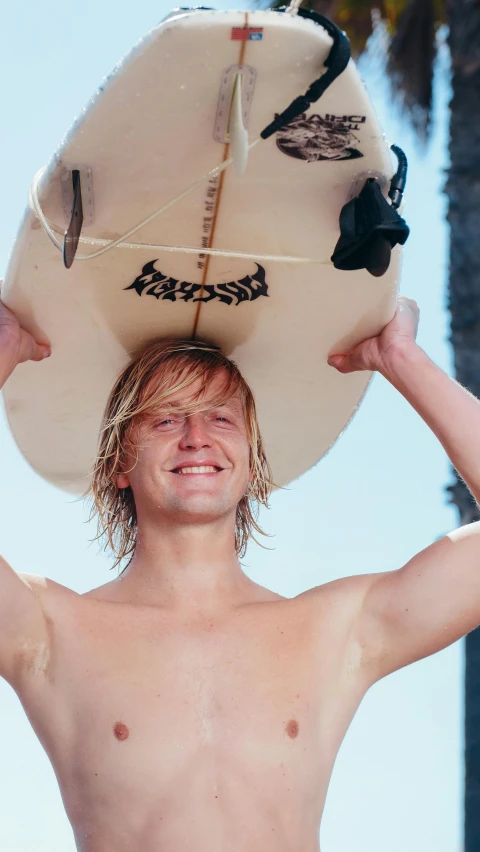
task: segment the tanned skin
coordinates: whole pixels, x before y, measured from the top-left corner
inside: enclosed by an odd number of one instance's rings
[[[54,767],[79,851],[95,852],[319,852],[319,827],[330,777],[339,746],[367,689],[385,675],[451,644],[480,623],[480,532],[478,523],[457,530],[431,545],[396,571],[349,577],[319,586],[288,600],[252,582],[243,572],[234,549],[235,510],[248,485],[248,440],[240,402],[237,395],[227,405],[185,417],[152,418],[141,422],[141,449],[134,469],[119,474],[117,487],[132,486],[140,528],[134,558],[124,575],[82,595],[46,578],[16,572],[0,559],[0,674],[12,685]],[[437,368],[415,342],[419,311],[414,301],[400,297],[395,317],[378,336],[330,359],[332,367],[344,373],[359,369],[378,370],[408,399],[435,433],[478,501],[480,493],[480,402]],[[4,381],[21,360],[40,359],[46,350],[21,329],[13,314],[0,304],[0,372]],[[203,461],[222,470],[202,474],[173,472],[179,467]],[[208,392],[213,395],[223,379],[220,373]]]

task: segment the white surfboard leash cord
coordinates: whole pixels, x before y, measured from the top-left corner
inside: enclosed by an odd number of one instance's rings
[[[178,252],[190,254],[206,254],[217,256],[236,257],[272,261],[330,264],[330,259],[324,259],[288,256],[284,255],[264,255],[198,247],[135,243],[127,242],[129,238],[179,201],[201,186],[204,182],[215,178],[234,161],[230,157],[219,166],[204,175],[195,183],[115,240],[111,241],[91,237],[81,236],[79,242],[102,246],[98,250],[87,254],[76,254],[75,261],[84,261],[98,257],[116,247],[145,249],[150,248],[165,251]],[[48,167],[42,167],[35,176],[30,187],[28,199],[30,207],[37,217],[47,235],[59,251],[63,253],[63,242],[58,239],[57,234],[64,235],[64,230],[47,219],[41,207],[38,197],[38,183]],[[261,136],[248,146],[250,150],[261,141]]]
[[[346,67],[350,58],[350,45],[347,37],[335,24],[323,16],[309,10],[299,8],[301,0],[292,0],[289,6],[276,10],[311,19],[322,26],[333,39],[333,45],[324,63],[325,71],[309,88],[305,94],[298,97],[264,129],[258,138],[248,145],[248,151],[252,150],[261,140],[268,138],[310,107],[311,103],[318,100],[331,83]],[[115,240],[107,241],[101,239],[79,236],[78,242],[102,245],[97,251],[82,255],[75,254],[75,260],[82,261],[96,258],[118,246],[133,248],[147,248],[146,244],[130,243],[125,242],[133,235],[175,204],[197,189],[206,181],[214,179],[234,161],[231,156],[220,165],[205,174],[195,183]],[[296,257],[281,255],[254,255],[241,252],[184,246],[156,245],[155,249],[186,253],[249,258],[270,261],[331,265],[331,259]],[[35,176],[29,191],[29,205],[53,244],[63,253],[65,244],[66,232],[47,219],[41,207],[38,196],[38,183],[48,167],[43,167]],[[60,243],[55,233],[64,234],[64,241]]]

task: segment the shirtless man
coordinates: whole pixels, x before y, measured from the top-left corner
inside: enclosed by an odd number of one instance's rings
[[[237,507],[253,482],[248,420],[239,389],[221,406],[214,396],[223,388],[226,372],[222,367],[208,383],[199,378],[171,395],[155,416],[137,416],[137,461],[127,464],[109,456],[114,474],[109,493],[114,502],[120,492],[133,494],[138,526],[133,556],[126,570],[112,581],[81,596],[58,583],[31,574],[17,574],[0,559],[0,672],[14,688],[54,768],[79,851],[91,852],[319,852],[319,829],[327,788],[339,746],[367,689],[382,677],[451,644],[480,624],[480,524],[474,523],[444,536],[395,571],[342,578],[288,600],[250,581],[240,567],[236,542]],[[415,342],[419,311],[414,301],[400,297],[395,316],[380,335],[329,361],[338,371],[378,370],[404,395],[434,432],[476,499],[480,499],[480,402],[440,370]],[[14,316],[0,303],[0,384],[21,360],[39,360],[46,350],[20,329]],[[185,416],[181,406],[197,390],[204,406]],[[214,468],[202,474],[184,470],[203,463]]]

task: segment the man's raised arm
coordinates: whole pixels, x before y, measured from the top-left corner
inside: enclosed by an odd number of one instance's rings
[[[460,528],[430,545],[397,570],[358,578],[361,596],[354,634],[362,649],[374,680],[415,661],[439,651],[468,633],[480,624],[480,521]],[[476,500],[480,504],[480,401],[435,365],[415,342],[419,313],[415,301],[400,296],[395,317],[377,337],[364,341],[347,354],[330,356],[329,363],[343,373],[359,370],[377,370],[399,390],[437,436],[451,461]]]
[[[38,661],[48,659],[50,645],[50,636],[47,619],[41,604],[40,592],[43,578],[26,574],[17,574],[4,559],[0,556],[0,676],[6,679],[14,688],[24,678],[35,674]]]
[[[17,574],[4,559],[0,557],[0,675],[14,685],[37,657],[42,648],[47,651],[49,643],[48,625],[40,603],[37,586],[40,579],[24,574]],[[0,388],[19,363],[28,360],[41,360],[49,355],[50,351],[47,345],[37,343],[28,332],[21,328],[14,314],[0,302]],[[4,487],[8,488],[8,483],[3,483]]]

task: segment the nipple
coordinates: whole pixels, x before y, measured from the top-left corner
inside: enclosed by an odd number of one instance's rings
[[[289,737],[294,738],[298,735],[299,730],[299,726],[297,721],[295,719],[291,719],[287,724],[286,727],[286,731]]]
[[[127,726],[123,723],[117,722],[113,729],[114,734],[117,739],[121,741],[127,739],[129,736],[129,730]]]

